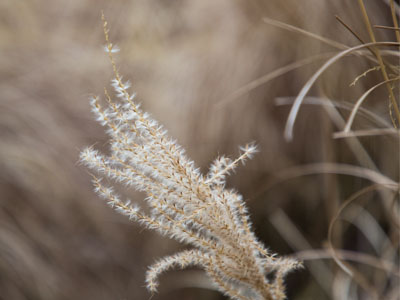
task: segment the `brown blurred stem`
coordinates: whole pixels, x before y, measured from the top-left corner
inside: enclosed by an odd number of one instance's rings
[[[376,39],[369,19],[363,0],[358,0],[365,24],[372,42],[376,43]],[[400,111],[395,97],[392,89],[389,83],[387,83],[386,86],[389,94],[390,100],[393,106],[395,113],[396,113],[397,121],[398,123],[400,120]],[[373,51],[374,51],[379,63],[381,70],[383,76],[385,81],[389,80],[389,77],[386,71],[386,69],[379,51],[377,48],[373,47]],[[393,123],[394,126],[397,127],[396,123]]]
[[[338,21],[349,31],[354,35],[361,44],[365,44],[365,43],[357,33],[348,25],[337,15],[335,15],[335,17],[337,20]],[[369,48],[372,53],[375,57],[375,53]]]
[[[335,17],[339,23],[345,27],[361,44],[366,44],[366,43],[354,30],[337,15],[335,15]],[[368,49],[374,57],[378,59],[379,62],[379,60],[376,54],[373,49],[374,48],[368,47]],[[388,67],[392,70],[390,71],[394,71],[393,67],[389,64],[386,66]],[[382,58],[383,63],[385,63],[384,59]]]
[[[382,29],[395,30],[400,31],[400,28],[388,26],[378,25],[374,25],[373,27],[378,29]]]
[[[396,31],[395,32],[397,41],[400,42],[400,35],[398,22],[397,18],[394,4],[394,0],[390,0],[390,6],[392,18],[394,27]]]

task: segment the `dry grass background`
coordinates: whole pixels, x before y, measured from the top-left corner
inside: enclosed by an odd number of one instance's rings
[[[92,93],[100,94],[111,78],[112,71],[104,51],[100,11],[104,10],[110,24],[112,38],[121,49],[118,58],[121,73],[132,80],[145,109],[153,114],[187,150],[189,155],[204,169],[218,153],[235,154],[237,145],[256,140],[261,152],[229,182],[247,197],[257,234],[274,252],[288,254],[309,248],[320,249],[325,247],[329,222],[342,202],[351,194],[367,185],[365,180],[345,176],[325,175],[303,176],[270,185],[281,171],[297,165],[320,162],[365,164],[360,153],[353,153],[344,139],[331,139],[335,128],[326,112],[319,106],[303,106],[296,125],[294,142],[286,143],[282,137],[289,106],[275,106],[276,97],[295,96],[321,61],[289,73],[235,98],[229,96],[246,84],[282,66],[313,55],[336,50],[313,39],[266,24],[261,18],[268,17],[297,26],[348,45],[359,43],[333,17],[338,14],[368,41],[367,35],[356,1],[289,0],[285,1],[238,0],[206,1],[151,1],[40,0],[24,1],[2,0],[0,6],[0,299],[148,299],[149,295],[144,287],[144,270],[158,257],[175,252],[179,245],[141,228],[116,214],[93,194],[86,170],[77,164],[79,151],[84,146],[101,140],[96,147],[105,147],[106,137],[89,112],[88,96]],[[390,211],[374,196],[351,209],[339,233],[334,234],[334,246],[398,261],[398,230],[390,220]],[[331,260],[317,260],[306,264],[306,269],[288,276],[289,299],[345,299],[347,278]],[[310,94],[316,96],[325,95],[334,100],[354,102],[364,91],[381,80],[381,73],[373,72],[350,89],[349,82],[372,66],[363,59],[350,57],[337,64],[326,73]],[[221,299],[219,294],[207,288],[209,283],[195,270],[166,275],[161,283],[162,291],[152,299]],[[386,135],[359,139],[381,173],[398,182],[398,139]],[[398,282],[398,277],[364,265],[356,265],[377,288],[389,298],[388,291]],[[389,6],[382,0],[365,1],[373,23],[391,26]],[[365,105],[388,121],[388,101],[384,88],[377,90]],[[347,299],[369,299],[367,293],[355,293],[351,287]],[[380,40],[394,40],[394,34],[388,31],[377,31]],[[356,126],[361,128],[370,123],[358,116]],[[388,237],[388,249],[377,249]],[[399,294],[393,294],[390,299],[399,299]]]

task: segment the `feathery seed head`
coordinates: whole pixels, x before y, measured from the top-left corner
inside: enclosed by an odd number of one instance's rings
[[[297,261],[282,258],[278,259],[271,255],[253,233],[244,201],[238,193],[224,188],[226,176],[236,169],[239,163],[243,163],[257,152],[255,144],[251,143],[240,148],[240,156],[234,160],[222,156],[213,162],[207,175],[203,177],[199,170],[191,160],[186,157],[185,152],[149,114],[140,110],[140,106],[133,101],[135,95],[129,93],[130,82],[122,82],[122,78],[117,69],[113,56],[119,49],[109,42],[107,24],[103,16],[106,47],[116,77],[111,81],[116,95],[123,103],[115,102],[105,88],[105,94],[108,107],[103,109],[97,97],[90,98],[90,104],[98,122],[105,126],[110,137],[111,153],[108,157],[89,147],[80,153],[80,160],[90,169],[117,182],[123,183],[147,194],[146,200],[151,210],[151,216],[147,215],[129,201],[123,202],[112,187],[103,186],[100,178],[93,176],[94,191],[117,211],[148,228],[192,246],[193,248],[162,259],[149,268],[146,278],[147,288],[152,292],[157,291],[159,275],[172,268],[185,268],[191,265],[202,266],[219,290],[234,299],[254,299],[277,300],[285,298],[282,278],[286,273],[299,265]],[[265,274],[276,269],[275,281],[268,280]]]

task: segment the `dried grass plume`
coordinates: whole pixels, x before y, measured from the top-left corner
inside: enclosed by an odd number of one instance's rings
[[[107,24],[103,14],[104,31],[106,42],[106,48],[116,77],[111,82],[118,100],[114,100],[106,88],[105,95],[108,107],[104,109],[98,98],[93,96],[90,103],[98,122],[105,126],[110,137],[110,156],[105,156],[90,146],[81,152],[80,159],[86,166],[100,175],[93,175],[93,182],[95,190],[111,207],[148,228],[192,246],[193,248],[161,259],[150,267],[146,276],[147,289],[156,293],[160,274],[172,268],[185,268],[194,264],[203,268],[219,290],[234,299],[257,299],[274,300],[285,299],[283,278],[287,273],[300,265],[298,261],[285,258],[278,258],[269,252],[253,233],[245,203],[238,193],[225,187],[226,176],[256,152],[256,147],[253,143],[240,148],[240,156],[234,160],[223,156],[216,159],[212,164],[208,173],[204,176],[176,142],[168,136],[166,130],[147,113],[142,111],[135,101],[135,95],[129,92],[130,82],[124,82],[117,69],[113,54],[119,50],[109,40]],[[146,200],[150,208],[150,215],[128,201],[123,201],[113,188],[103,185],[101,177],[105,177],[147,194]]]

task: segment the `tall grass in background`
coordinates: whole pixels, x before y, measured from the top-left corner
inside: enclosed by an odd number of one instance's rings
[[[280,279],[281,262],[303,261],[304,267],[285,276],[285,292],[288,299],[399,299],[399,163],[398,98],[399,57],[398,4],[394,1],[321,1],[317,0],[255,1],[162,1],[42,1],[19,2],[5,0],[0,5],[0,137],[0,299],[147,299],[149,295],[144,286],[147,269],[148,282],[159,290],[151,299],[224,299],[218,289],[235,297],[272,297],[271,290],[282,291]],[[110,77],[115,77],[100,46],[104,38],[99,25],[99,13],[103,9],[107,13],[113,38],[120,47],[117,71],[130,78],[145,111],[149,111],[179,142],[200,169],[198,175],[230,165],[239,145],[256,140],[259,152],[238,171],[223,179],[224,185],[201,183],[201,175],[192,184],[213,192],[207,199],[221,199],[208,216],[202,215],[203,207],[194,213],[197,197],[186,211],[179,210],[180,198],[168,189],[176,206],[151,200],[139,212],[157,220],[150,210],[169,211],[161,218],[168,226],[163,233],[170,233],[172,224],[186,224],[203,240],[212,241],[223,258],[217,262],[208,247],[187,248],[151,231],[143,231],[126,217],[116,214],[100,201],[92,190],[85,168],[75,166],[77,158],[85,144],[99,149],[95,157],[108,152],[108,136],[92,120],[87,103],[88,92],[101,90]],[[104,179],[96,187],[114,185],[113,193],[140,203],[149,190],[138,193]],[[148,166],[140,164],[139,168],[152,178],[151,186],[161,192],[159,184],[169,182],[163,175],[148,172]],[[265,249],[283,256],[273,268],[274,259],[261,254]],[[239,220],[244,214],[252,220],[251,232],[246,233],[244,222]],[[188,268],[158,276],[171,266]],[[228,233],[237,227],[238,242],[237,246]],[[216,285],[212,283],[213,269],[222,281]],[[115,203],[121,212],[127,213],[124,201]],[[149,269],[155,258],[170,255]],[[158,162],[153,151],[141,151]],[[240,275],[246,265],[252,269],[244,276]],[[159,147],[146,137],[151,149]],[[214,222],[219,214],[226,221]],[[249,257],[244,262],[236,252]],[[223,203],[234,198],[232,206]],[[94,108],[102,102],[92,100]],[[264,260],[268,268],[257,265]],[[119,106],[120,113],[130,108]],[[222,153],[227,155],[212,163]],[[206,222],[207,229],[197,225]],[[240,212],[245,206],[249,214]],[[147,134],[143,126],[139,133]]]
[[[393,26],[385,26],[378,24],[372,24],[363,0],[359,0],[360,17],[364,24],[364,31],[368,33],[366,40],[338,15],[336,19],[360,45],[347,46],[292,26],[269,19],[264,19],[269,24],[313,38],[340,50],[323,64],[309,79],[294,100],[283,98],[277,99],[278,104],[292,104],[284,132],[286,140],[292,141],[295,124],[300,108],[303,104],[322,105],[337,131],[332,134],[332,139],[344,139],[359,164],[322,163],[300,167],[287,173],[286,176],[300,176],[316,173],[325,173],[344,174],[368,179],[371,183],[355,191],[347,197],[340,201],[329,223],[325,254],[334,260],[338,268],[334,275],[332,293],[335,298],[365,299],[396,299],[400,297],[398,285],[399,281],[399,196],[400,192],[399,179],[400,135],[399,84],[400,32],[398,24],[398,15],[394,1],[389,2]],[[351,54],[367,61],[370,66],[350,83],[350,87],[355,86],[372,72],[381,73],[381,78],[351,103],[331,99],[321,89],[319,97],[307,97],[308,93],[324,72],[328,72],[331,65]],[[392,178],[383,173],[362,143],[364,137],[383,137],[393,140],[395,157],[393,161],[395,172]],[[362,232],[377,254],[369,255],[360,251],[349,251],[339,249],[344,234],[351,230],[351,224]],[[386,94],[374,100],[386,104],[386,111],[380,112],[363,108],[364,101],[373,97],[375,89],[386,87]],[[380,220],[374,216],[368,208],[368,201],[377,200],[385,212],[384,217],[388,223],[386,232],[380,228]],[[380,41],[376,39],[375,30],[391,30],[395,39]],[[306,245],[305,240],[293,237],[300,233],[294,228],[283,235],[298,241],[298,245]],[[356,118],[365,118],[369,122],[362,127],[355,128],[353,124]],[[290,221],[282,214],[275,224],[277,228]],[[316,260],[320,255],[324,257],[323,251],[312,250],[308,253]],[[315,268],[315,277],[323,270]],[[342,72],[352,68],[351,62]],[[302,63],[292,66],[296,68],[304,64]],[[348,224],[343,224],[344,219]]]

